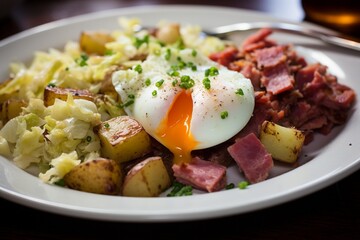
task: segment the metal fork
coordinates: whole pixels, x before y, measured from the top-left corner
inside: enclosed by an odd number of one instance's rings
[[[205,30],[202,31],[208,35],[220,37],[226,37],[235,32],[254,30],[264,28],[268,28],[277,31],[282,32],[286,32],[318,39],[330,44],[353,50],[360,51],[360,43],[340,36],[341,35],[332,34],[317,30],[311,28],[289,23],[265,22],[243,22],[229,25],[221,26]]]

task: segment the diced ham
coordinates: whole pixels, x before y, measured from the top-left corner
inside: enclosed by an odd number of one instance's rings
[[[254,34],[250,36],[246,39],[243,42],[241,48],[242,51],[247,52],[254,51],[252,50],[263,48],[271,45],[272,43],[266,40],[267,37],[271,34],[272,34],[272,30],[271,29],[263,28],[265,29],[261,29]]]
[[[247,136],[237,139],[235,143],[228,147],[228,151],[237,164],[240,169],[244,174],[247,180],[251,183],[255,183],[260,182],[268,178],[269,173],[273,166],[273,160],[270,153],[268,153],[263,145],[253,132],[247,135]]]
[[[230,62],[234,61],[234,58],[235,60],[237,54],[239,51],[237,48],[233,47],[229,47],[220,52],[211,54],[209,57],[212,60],[224,66],[228,66]]]
[[[284,53],[284,47],[282,46],[273,46],[275,47],[266,48],[255,50],[254,54],[256,59],[258,68],[266,68],[273,67],[277,65],[286,61],[286,56]]]
[[[209,161],[203,160],[198,157],[194,157],[190,163],[183,163],[179,165],[175,164],[172,167],[176,180],[181,183],[192,186],[198,189],[210,192],[214,192],[223,189],[226,185],[226,167]]]
[[[291,90],[294,88],[294,77],[289,74],[289,71],[287,66],[286,63],[282,63],[270,68],[265,68],[263,72],[264,76],[262,79],[262,83],[266,88],[267,91],[270,92],[275,95],[282,93],[286,91]]]

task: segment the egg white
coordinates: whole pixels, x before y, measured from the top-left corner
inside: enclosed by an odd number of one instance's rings
[[[160,123],[166,116],[170,107],[178,93],[185,90],[177,85],[173,87],[173,81],[180,78],[168,75],[170,68],[179,63],[179,58],[183,62],[188,63],[190,62],[198,68],[196,70],[186,67],[178,71],[181,76],[186,75],[191,77],[195,82],[194,86],[190,88],[193,104],[192,119],[190,125],[190,130],[193,136],[198,143],[195,149],[201,149],[210,147],[221,143],[229,139],[241,130],[247,123],[252,115],[255,103],[253,87],[250,80],[244,77],[241,73],[229,70],[225,67],[219,65],[199,53],[195,55],[193,50],[189,49],[180,50],[176,49],[163,48],[161,54],[150,54],[145,61],[141,63],[141,73],[133,68],[128,70],[120,70],[114,73],[112,80],[115,88],[124,103],[130,100],[129,96],[134,96],[134,103],[124,108],[127,114],[139,121],[147,132],[161,143],[161,139],[156,133]],[[202,82],[205,76],[205,71],[214,65],[219,71],[218,75],[209,77],[211,84],[210,89],[206,89]],[[228,116],[224,120],[221,116],[223,112],[227,112]],[[156,86],[156,83],[163,80],[162,86]],[[166,55],[171,51],[171,57],[166,59]],[[145,84],[147,79],[151,81],[150,85]],[[240,88],[244,94],[236,93]]]

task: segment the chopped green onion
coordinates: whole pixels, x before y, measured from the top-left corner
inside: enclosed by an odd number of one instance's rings
[[[156,87],[160,88],[164,82],[164,79],[159,80],[157,83],[156,81],[156,85],[155,83]]]
[[[153,97],[157,96],[157,91],[155,89],[152,93],[152,96],[155,96]]]
[[[171,56],[171,51],[168,47],[166,50],[165,57],[166,60],[170,60]]]
[[[145,81],[145,85],[148,86],[152,85],[151,84],[151,81],[148,77]]]
[[[134,99],[131,99],[126,102],[122,104],[120,104],[121,109],[122,108],[127,107],[131,105],[135,102]]]
[[[177,71],[174,71],[167,73],[171,76],[175,77],[180,76],[180,73]]]
[[[195,81],[194,80],[190,78],[191,77],[187,75],[183,75],[182,77],[181,75],[180,82],[179,86],[184,89],[188,89],[194,86],[195,85]]]
[[[194,48],[192,51],[192,56],[195,57],[197,56],[197,52]]]
[[[168,197],[181,196],[187,196],[192,195],[192,187],[188,185],[184,185],[184,184],[178,182],[174,182],[173,184],[173,188],[169,194],[167,194]]]
[[[205,70],[205,77],[214,76],[218,75],[219,74],[219,70],[215,67],[214,66],[210,67],[211,68]]]
[[[78,65],[82,67],[85,66],[89,65],[87,63],[87,61],[89,57],[85,54],[81,54],[80,58],[78,58],[75,60]]]
[[[197,70],[197,66],[193,63],[192,62],[188,62],[187,65],[187,66],[191,68],[192,71],[196,71]]]
[[[50,83],[46,86],[53,88],[51,87],[56,87],[55,83]]]
[[[142,66],[139,64],[135,66],[134,70],[140,74],[142,73]]]
[[[207,77],[203,79],[203,84],[206,89],[210,89],[211,87],[211,83],[209,78]]]
[[[134,40],[134,44],[137,49],[144,43],[149,43],[149,35],[146,35],[142,38],[135,38]]]
[[[225,188],[226,190],[231,189],[232,189],[236,186],[235,185],[234,183],[231,183],[225,186]]]
[[[104,127],[107,128],[111,127],[110,126],[109,123],[104,123]]]
[[[65,186],[66,186],[64,179],[60,179],[55,182],[54,183],[55,185],[64,187]]]
[[[239,95],[243,96],[244,94],[243,90],[240,88],[235,92],[235,93]]]
[[[238,188],[241,189],[246,189],[249,184],[247,181],[242,181],[238,183]]]
[[[221,118],[224,119],[228,117],[228,113],[229,112],[225,111],[221,113]]]

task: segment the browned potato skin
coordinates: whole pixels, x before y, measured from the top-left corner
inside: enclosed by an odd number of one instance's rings
[[[69,188],[81,191],[100,194],[111,195],[116,195],[120,193],[123,179],[123,175],[120,167],[116,161],[110,159],[100,158],[95,159],[87,161],[80,164],[73,168],[69,173],[65,175],[64,180],[65,183]]]
[[[101,155],[107,158],[116,160],[119,164],[125,162],[141,157],[145,155],[151,151],[151,141],[149,136],[140,124],[134,119],[128,116],[119,116],[104,122],[98,126],[95,130],[98,134],[101,144]]]
[[[154,157],[150,157],[132,167],[125,177],[122,190],[122,196],[141,197],[155,197],[159,196],[162,192],[169,188],[171,184],[171,180],[168,172],[165,166],[161,157],[156,156]]]
[[[94,101],[94,97],[95,97],[92,93],[87,90],[74,89],[68,88],[63,88],[47,86],[44,91],[44,105],[46,106],[50,106],[54,104],[56,98],[66,101],[69,93],[73,96],[74,99],[83,99],[91,101]]]
[[[1,120],[4,124],[9,121],[9,120],[18,116],[19,116],[22,111],[22,108],[27,106],[27,102],[23,100],[17,99],[9,99],[2,103],[1,108],[1,112],[0,116]]]
[[[114,39],[109,33],[103,32],[94,32],[86,31],[81,33],[79,41],[80,46],[82,50],[88,54],[103,55],[105,54],[106,49],[105,45],[106,43],[114,41]]]

